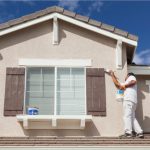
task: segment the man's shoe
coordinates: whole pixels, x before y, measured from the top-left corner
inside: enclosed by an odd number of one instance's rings
[[[132,134],[126,133],[124,134],[119,136],[119,138],[132,138],[134,136]]]
[[[137,132],[136,137],[140,138],[144,138],[144,137],[143,133],[138,133]]]

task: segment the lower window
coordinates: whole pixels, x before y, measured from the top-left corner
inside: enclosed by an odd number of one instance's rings
[[[39,108],[39,115],[85,115],[86,113],[86,106],[85,101],[86,103],[85,90],[85,84],[86,80],[85,73],[85,69],[83,68],[70,68],[48,67],[37,67],[33,68],[27,68],[26,81],[26,102],[25,100],[26,109],[26,111],[28,107],[35,107]]]

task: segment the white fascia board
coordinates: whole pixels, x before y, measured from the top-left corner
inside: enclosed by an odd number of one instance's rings
[[[58,13],[51,13],[53,14],[46,15],[42,17],[38,18],[35,19],[18,25],[16,25],[12,27],[5,29],[1,31],[0,32],[0,36],[16,31],[30,26],[33,25],[49,20],[55,17],[56,17],[72,24],[75,24],[76,25],[95,32],[103,35],[117,40],[121,40],[125,43],[127,43],[136,47],[137,45],[137,41],[131,40],[121,36],[115,34],[110,32],[88,24],[81,21],[77,20],[73,18],[68,17]]]
[[[150,66],[128,66],[128,72],[132,72],[136,74],[137,75],[150,75]]]
[[[35,67],[41,66],[39,67],[44,66],[54,66],[58,67],[56,66],[61,67],[88,67],[92,66],[92,60],[90,59],[19,59],[19,66],[34,66],[32,67],[36,66]]]
[[[24,23],[22,23],[18,25],[16,25],[12,27],[10,27],[1,31],[0,32],[0,36],[2,36],[9,33],[22,29],[26,28],[33,25],[46,21],[51,19],[54,18],[54,13],[38,18],[34,19],[35,20],[28,21]]]

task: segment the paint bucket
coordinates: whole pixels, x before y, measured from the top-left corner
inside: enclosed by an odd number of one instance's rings
[[[35,107],[29,107],[28,110],[28,115],[38,115],[39,113],[39,109]]]
[[[124,97],[124,91],[122,90],[117,90],[117,92],[116,97],[117,101],[123,101]]]

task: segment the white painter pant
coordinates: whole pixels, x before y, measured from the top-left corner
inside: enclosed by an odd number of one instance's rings
[[[142,133],[143,131],[140,126],[136,118],[135,117],[136,103],[134,103],[130,101],[124,100],[123,103],[124,116],[123,119],[124,119],[125,133],[129,133],[131,134],[133,130],[137,133]]]

